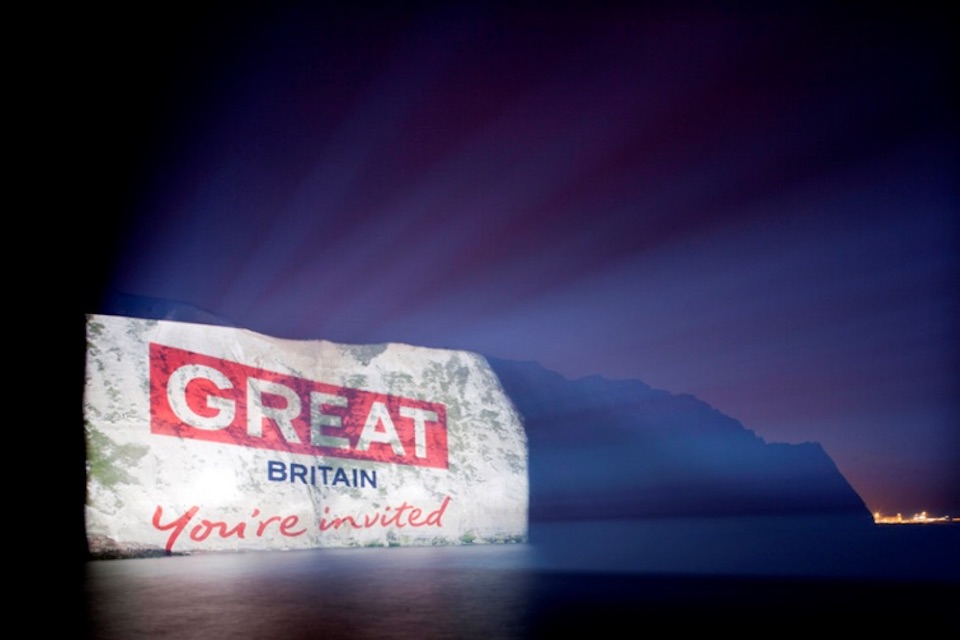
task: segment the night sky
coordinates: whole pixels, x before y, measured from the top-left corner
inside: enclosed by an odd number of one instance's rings
[[[745,9],[583,7],[570,3],[548,11],[483,5],[395,10],[344,10],[236,8],[129,18],[129,31],[94,27],[74,63],[87,105],[77,156],[94,149],[107,159],[84,188],[103,213],[91,230],[91,287],[84,312],[99,312],[118,293],[190,303],[255,331],[279,337],[356,343],[403,342],[536,361],[569,377],[637,378],[658,389],[694,394],[771,442],[819,441],[872,510],[960,514],[960,220],[957,197],[957,106],[951,97],[956,69],[946,16],[920,12],[853,14],[810,9],[759,13]]]

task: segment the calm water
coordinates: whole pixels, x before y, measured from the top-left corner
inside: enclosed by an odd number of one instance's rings
[[[840,617],[874,630],[909,629],[919,621],[933,625],[951,625],[960,578],[956,574],[959,527],[924,531],[884,528],[862,540],[859,549],[842,542],[825,551],[826,541],[813,536],[750,531],[751,543],[741,525],[713,523],[711,530],[700,523],[580,524],[555,533],[552,544],[426,548],[350,549],[210,555],[87,563],[84,590],[86,635],[104,639],[163,638],[248,639],[259,638],[504,638],[557,637],[572,629],[585,633],[620,632],[660,622],[677,623],[701,615],[718,624],[738,625],[759,619],[790,621],[791,627],[815,631]],[[904,552],[914,563],[940,544],[946,552],[937,571],[902,573]],[[796,573],[777,575],[806,543],[809,552],[794,558]],[[896,571],[865,570],[886,556]]]

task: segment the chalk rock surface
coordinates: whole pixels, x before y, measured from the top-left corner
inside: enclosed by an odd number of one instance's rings
[[[205,551],[524,541],[527,536],[528,489],[526,436],[520,418],[485,359],[478,354],[394,344],[354,346],[321,341],[286,341],[234,328],[100,315],[89,316],[84,411],[88,453],[87,537],[95,557]]]

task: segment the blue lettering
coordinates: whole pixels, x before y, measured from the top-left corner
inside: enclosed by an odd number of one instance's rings
[[[294,482],[298,478],[305,484],[307,483],[306,476],[307,468],[305,465],[294,463],[290,463],[290,483]]]
[[[268,461],[268,481],[280,482],[285,481],[287,476],[284,463],[277,461]]]
[[[377,475],[376,471],[368,472],[367,470],[361,469],[360,472],[361,475],[360,486],[365,487],[369,485],[374,488],[377,488]]]

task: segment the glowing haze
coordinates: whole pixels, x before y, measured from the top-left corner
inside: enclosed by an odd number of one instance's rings
[[[569,377],[637,378],[655,387],[695,394],[770,441],[820,441],[872,510],[960,514],[958,352],[956,121],[947,97],[953,81],[945,26],[923,16],[827,16],[814,11],[756,16],[727,11],[569,9],[554,14],[497,8],[358,15],[296,9],[225,14],[160,24],[155,33],[121,36],[125,57],[139,62],[144,77],[107,76],[139,125],[108,129],[126,191],[106,290],[188,302],[259,332],[281,337],[358,343],[405,342],[539,362]]]

